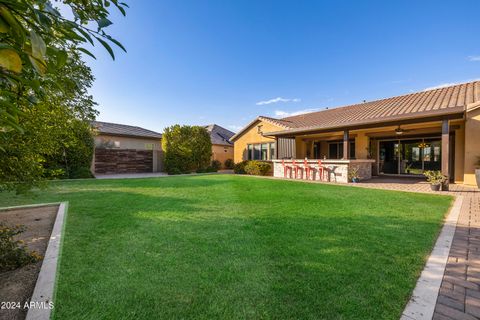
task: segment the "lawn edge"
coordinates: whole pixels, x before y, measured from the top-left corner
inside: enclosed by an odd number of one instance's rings
[[[53,309],[49,307],[49,302],[54,302],[59,264],[60,253],[63,242],[64,227],[68,208],[68,202],[60,202],[52,231],[50,237],[47,248],[32,296],[30,301],[37,304],[35,308],[29,309],[26,316],[25,320],[49,320]],[[45,206],[45,204],[35,205],[36,207]],[[34,207],[32,205],[25,207]]]
[[[285,179],[280,177],[266,176],[262,176],[243,174],[234,174],[234,176],[244,177],[248,178],[248,177],[260,179],[264,179],[278,181],[283,181],[291,183],[300,183],[317,185],[334,186],[349,188],[356,188],[374,190],[389,192],[429,195],[439,197],[450,197],[454,200],[455,196],[450,194],[439,193],[427,192],[423,191],[405,190],[388,189],[384,188],[369,187],[361,185],[354,183],[344,183],[336,182],[318,181],[295,179]]]
[[[457,224],[463,201],[463,196],[456,196],[454,201],[445,220],[444,224],[432,250],[417,282],[410,299],[402,313],[401,320],[432,320],[440,288],[443,278]]]

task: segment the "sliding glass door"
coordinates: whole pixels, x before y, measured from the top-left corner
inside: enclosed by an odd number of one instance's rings
[[[379,142],[379,163],[380,173],[387,174],[421,175],[426,170],[441,170],[441,138],[418,138],[416,139],[406,139],[384,140]]]

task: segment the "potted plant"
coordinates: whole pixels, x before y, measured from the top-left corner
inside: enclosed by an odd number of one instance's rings
[[[354,167],[350,168],[349,169],[348,176],[349,180],[353,183],[357,183],[361,180],[360,179],[358,171],[358,168]]]
[[[432,191],[439,191],[446,178],[440,171],[436,171],[428,170],[424,172],[424,176],[427,178],[427,182],[429,182],[431,186]]]

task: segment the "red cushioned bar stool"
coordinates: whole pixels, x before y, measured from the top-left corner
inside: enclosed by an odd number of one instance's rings
[[[306,174],[305,179],[308,180],[313,180],[313,175],[315,168],[307,163],[307,158],[305,158],[304,163],[304,169]]]
[[[300,171],[301,176],[300,177],[302,180],[304,169],[304,167],[296,162],[295,160],[292,160],[292,163],[293,169],[295,173],[295,179],[298,179],[298,174]]]
[[[291,178],[292,174],[292,166],[288,165],[286,165],[284,160],[282,160],[282,164],[284,171],[284,178]]]
[[[320,181],[324,181],[324,176],[325,170],[326,168],[322,165],[322,161],[320,159],[318,162],[318,170],[317,168],[318,173],[318,177]]]

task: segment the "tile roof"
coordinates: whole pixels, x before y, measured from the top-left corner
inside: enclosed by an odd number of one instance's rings
[[[305,129],[309,128],[320,129],[329,129],[374,123],[445,115],[464,112],[468,105],[480,102],[480,81],[474,81],[441,88],[423,91],[390,98],[324,110],[275,120],[288,129]]]
[[[212,124],[205,126],[210,135],[212,144],[223,145],[233,145],[233,144],[230,140],[235,134],[231,131],[224,128],[215,124]]]
[[[96,121],[92,121],[92,126],[96,128],[99,132],[103,134],[114,135],[127,136],[148,138],[152,138],[161,139],[163,134],[145,129],[137,126],[133,126],[113,123]]]

